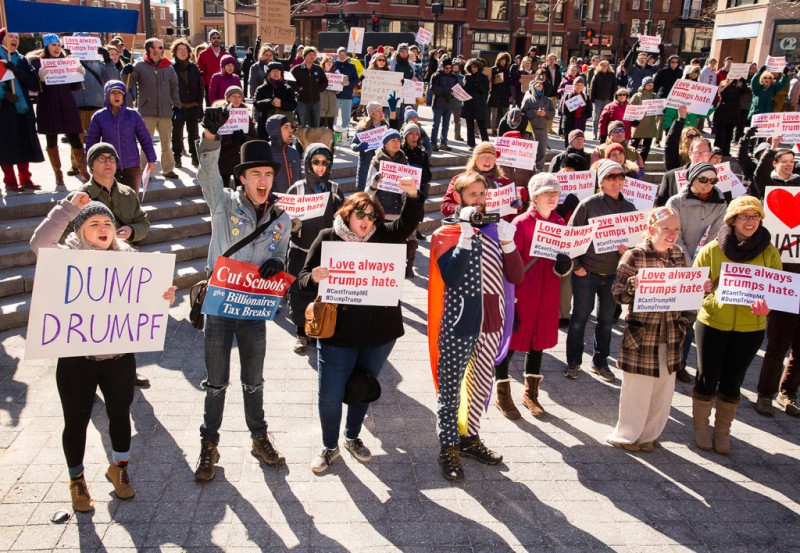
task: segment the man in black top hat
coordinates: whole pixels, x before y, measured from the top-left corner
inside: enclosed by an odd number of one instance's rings
[[[204,133],[198,148],[200,159],[198,179],[212,216],[212,233],[209,247],[207,271],[211,274],[219,256],[261,227],[265,227],[254,240],[230,256],[236,260],[260,266],[260,276],[266,280],[283,271],[292,223],[289,215],[276,205],[277,197],[272,194],[273,180],[281,165],[272,160],[269,143],[258,140],[247,142],[241,147],[241,163],[234,168],[234,177],[243,185],[235,191],[224,187],[218,167],[220,140],[216,133],[228,118],[227,108],[207,108],[203,119]],[[268,436],[263,406],[263,368],[266,350],[266,321],[205,315],[205,360],[207,376],[202,385],[206,391],[204,421],[200,428],[201,450],[195,475],[197,481],[213,480],[219,455],[217,449],[226,393],[230,375],[230,357],[234,336],[238,345],[246,422],[252,438],[252,454],[269,465],[279,465],[285,461],[273,446]]]

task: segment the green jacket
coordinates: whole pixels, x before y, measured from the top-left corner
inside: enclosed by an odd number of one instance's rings
[[[137,243],[144,239],[148,233],[150,224],[146,214],[143,210],[135,191],[126,185],[114,181],[110,193],[92,179],[81,187],[80,191],[86,192],[92,200],[98,201],[106,205],[113,212],[118,226],[129,225],[134,233],[128,242]]]
[[[698,313],[697,320],[706,325],[721,331],[750,332],[764,330],[767,318],[754,315],[749,306],[728,304],[722,304],[717,301],[718,292],[717,288],[721,270],[722,263],[731,261],[722,253],[718,240],[714,239],[701,249],[694,262],[694,267],[710,267],[709,277],[714,283],[715,291],[705,296],[702,306]],[[782,270],[780,254],[774,245],[770,244],[767,249],[747,264],[766,267],[773,269]]]
[[[776,94],[788,86],[790,81],[787,75],[782,75],[779,80],[773,82],[773,84],[766,88],[760,83],[760,77],[763,71],[757,71],[752,78],[750,85],[752,93],[751,105],[747,117],[748,126],[753,115],[758,114],[769,113],[773,111],[773,101]]]

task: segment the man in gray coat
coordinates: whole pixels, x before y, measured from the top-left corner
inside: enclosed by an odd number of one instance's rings
[[[122,79],[136,100],[136,108],[143,118],[151,137],[158,131],[161,147],[161,168],[164,177],[173,179],[180,178],[174,171],[175,161],[171,150],[172,120],[180,114],[180,102],[178,78],[171,64],[164,56],[164,47],[161,39],[149,38],[145,43],[146,55],[134,65],[128,64],[121,71]],[[142,153],[141,158],[142,168],[148,162]]]
[[[537,172],[542,172],[544,168],[546,153],[548,144],[548,133],[547,128],[555,114],[555,107],[552,100],[544,94],[544,78],[540,75],[523,98],[521,109],[525,114],[530,124],[534,138],[537,142],[537,147],[536,168]]]

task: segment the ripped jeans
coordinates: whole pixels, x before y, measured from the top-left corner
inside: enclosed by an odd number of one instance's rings
[[[237,342],[241,367],[240,378],[243,390],[244,408],[246,423],[253,438],[264,434],[268,430],[263,407],[263,370],[266,348],[266,326],[264,321],[241,320],[207,315],[205,322],[205,359],[207,379],[201,384],[206,391],[204,414],[204,421],[200,429],[201,437],[209,440],[215,444],[219,443],[219,430],[222,423],[226,392],[230,379],[230,360],[234,336]]]

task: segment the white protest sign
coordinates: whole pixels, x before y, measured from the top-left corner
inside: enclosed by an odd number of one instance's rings
[[[516,207],[510,205],[517,200],[516,188],[513,183],[508,185],[486,190],[485,207],[487,213],[497,213],[502,217],[508,215],[515,215],[518,211]]]
[[[639,35],[638,39],[639,45],[637,49],[640,52],[657,53],[660,51],[659,47],[661,44],[661,37],[657,36]]]
[[[0,64],[0,66],[2,69],[2,73],[0,73],[0,82],[3,82],[12,80],[15,78],[14,74],[10,71],[6,70],[6,68],[5,64]]]
[[[403,192],[399,187],[399,181],[403,178],[410,178],[414,179],[418,190],[421,184],[422,169],[417,167],[403,164],[385,161],[380,161],[380,170],[382,177],[378,185],[378,189],[393,193],[402,194]]]
[[[667,97],[666,107],[676,109],[682,106],[687,106],[688,112],[703,116],[707,115],[712,106],[718,90],[717,86],[697,82],[686,79],[678,79]]]
[[[530,254],[534,257],[540,257],[555,260],[558,253],[564,254],[572,258],[585,254],[591,244],[597,225],[593,224],[578,227],[560,225],[543,221],[536,221],[536,225],[533,233]]]
[[[781,136],[781,142],[794,144],[800,141],[800,112],[779,112],[775,113],[755,114],[752,118],[751,125],[758,129],[756,137],[772,138],[774,136]]]
[[[594,251],[598,254],[617,251],[619,246],[632,247],[642,240],[642,234],[648,227],[647,221],[648,213],[644,211],[621,213],[591,218],[588,221],[598,225],[594,238]]]
[[[362,92],[361,103],[366,106],[368,102],[374,101],[381,103],[382,106],[388,107],[387,99],[393,91],[398,99],[402,99],[401,95],[403,86],[403,73],[399,72],[374,70],[367,69],[363,72],[364,77],[362,85]]]
[[[70,50],[70,55],[76,57],[81,60],[88,61],[102,60],[102,56],[98,54],[98,50],[101,46],[101,42],[99,37],[83,37],[65,36],[62,38],[64,47]]]
[[[82,83],[85,77],[78,71],[81,67],[80,60],[75,57],[66,57],[64,58],[45,58],[41,59],[42,67],[46,68],[47,72],[45,76],[45,84],[49,85],[53,85],[75,83]]]
[[[368,150],[372,150],[379,149],[382,145],[383,136],[389,129],[387,126],[381,125],[368,130],[356,133],[357,137],[361,143],[366,143],[369,145]]]
[[[574,194],[580,200],[587,198],[594,194],[596,183],[596,175],[594,170],[589,170],[585,171],[562,171],[554,174],[561,186],[559,204],[563,203],[569,194]]]
[[[642,105],[646,107],[646,116],[658,116],[663,115],[666,104],[666,99],[656,99],[646,100],[642,99]]]
[[[738,177],[733,173],[729,162],[725,162],[714,166],[717,173],[717,177],[718,181],[715,186],[722,193],[733,192],[734,185],[738,187],[738,195],[741,195],[741,191],[744,187]],[[679,189],[688,186],[687,171],[683,170],[679,171],[675,171],[676,182]]]
[[[328,84],[327,90],[333,90],[331,91],[342,92],[344,85],[344,81],[345,75],[338,73],[326,73]]]
[[[749,76],[749,71],[752,64],[746,63],[732,63],[726,77],[727,80],[736,80],[742,78],[747,79]]]
[[[647,106],[643,105],[635,105],[630,103],[626,105],[623,120],[626,121],[638,121],[642,119],[646,116],[647,112]]]
[[[411,103],[413,104],[416,99],[425,97],[425,92],[424,88],[425,84],[423,81],[415,81],[411,79],[405,79],[402,90],[402,97],[405,103]]]
[[[143,204],[149,181],[152,175],[152,171],[149,162],[145,167],[142,173],[141,183],[141,187],[142,195],[141,201]]]
[[[175,254],[159,254],[44,248],[39,249],[27,331],[25,360],[35,359],[114,354],[163,350],[167,326],[169,303],[161,296],[172,285],[175,261]]]
[[[638,271],[638,284],[634,298],[633,312],[653,312],[698,310],[701,306],[704,295],[703,284],[708,279],[709,267],[699,267],[697,268],[644,268]]]
[[[766,70],[770,72],[777,73],[781,73],[786,66],[786,56],[767,56],[766,63]]]
[[[350,30],[347,49],[348,53],[361,53],[363,48],[363,42],[364,38],[365,28],[356,27],[352,27]]]
[[[564,84],[564,95],[566,95],[571,94],[574,90],[574,86],[570,84],[566,84],[565,86]]]
[[[229,135],[236,131],[240,130],[246,133],[249,129],[250,121],[250,110],[247,108],[230,108],[229,112],[229,116],[226,122],[218,130],[217,134],[222,135]]]
[[[505,166],[529,170],[534,170],[538,148],[538,144],[536,141],[517,138],[503,137],[496,138],[495,147],[501,156],[497,159],[497,164]]]
[[[430,43],[432,39],[433,33],[421,26],[418,29],[415,40],[418,45],[422,46],[426,45]]]
[[[659,183],[652,183],[629,177],[626,177],[624,186],[622,192],[624,198],[628,200],[636,206],[637,211],[648,211],[653,209],[658,191]]]
[[[340,304],[386,306],[397,306],[401,298],[406,264],[406,244],[359,243],[351,242],[323,241],[321,251],[321,265],[329,269],[330,276],[319,283],[319,294],[323,302]]]
[[[327,207],[330,195],[327,191],[322,193],[302,195],[274,193],[280,199],[277,203],[281,208],[289,214],[292,219],[298,219],[302,221],[323,216]]]
[[[724,304],[731,304],[748,306],[760,299],[764,299],[769,309],[798,314],[800,310],[800,275],[755,265],[722,262],[721,271],[718,281],[717,302]]]
[[[454,97],[460,101],[465,102],[473,98],[466,92],[461,85],[457,84],[451,89]]]
[[[794,186],[785,186],[781,187],[771,186],[765,188],[765,198],[764,205],[765,213],[764,226],[770,233],[774,244],[781,254],[781,260],[785,263],[798,263],[800,259],[800,187]]]
[[[572,112],[586,105],[585,101],[582,94],[578,94],[565,101],[565,105],[570,112]]]

